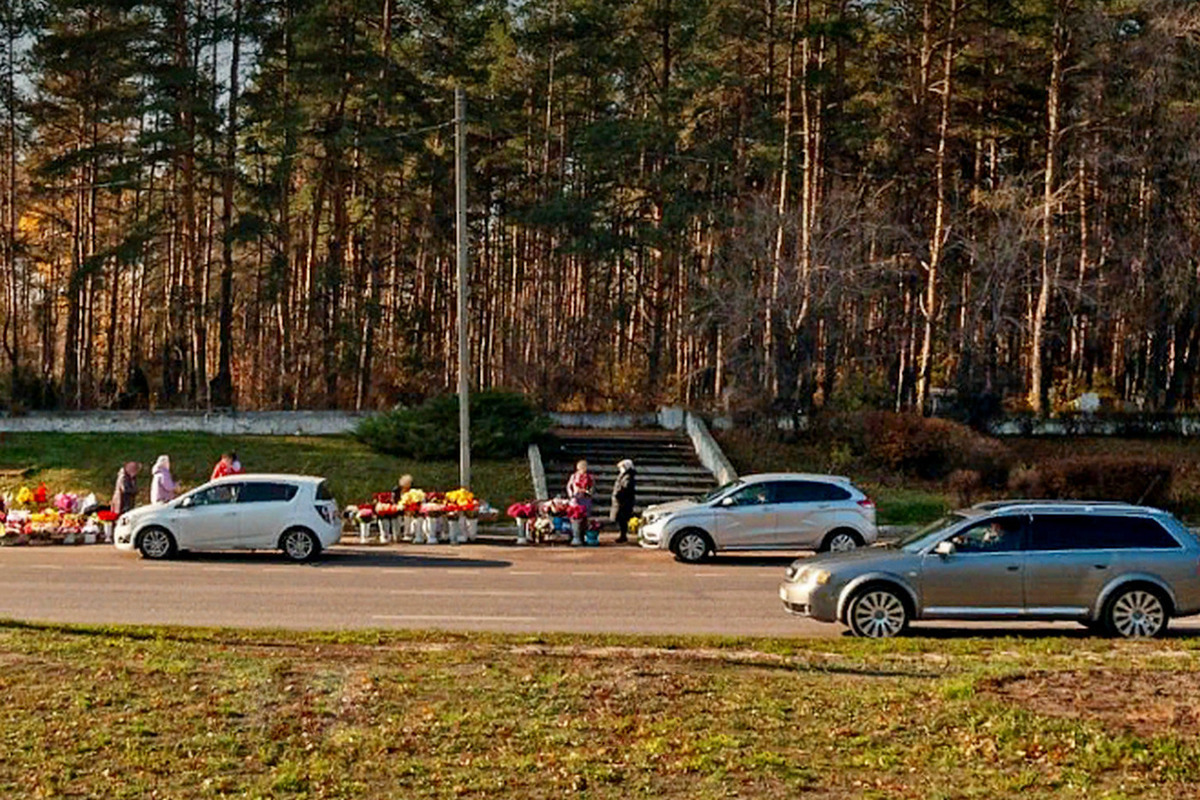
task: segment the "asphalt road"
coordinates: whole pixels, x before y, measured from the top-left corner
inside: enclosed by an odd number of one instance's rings
[[[106,546],[0,548],[0,618],[69,623],[121,623],[321,629],[373,628],[487,630],[506,632],[563,632],[801,636],[842,636],[844,628],[789,616],[783,610],[776,591],[784,569],[793,557],[730,556],[699,566],[680,565],[665,553],[613,546],[596,549],[478,545],[461,546],[336,546],[317,563],[297,566],[272,553],[185,554],[175,562],[149,562]],[[916,627],[927,634],[950,636],[1020,631],[1032,635],[1082,633],[1082,628],[1071,623],[1012,625],[1001,628],[935,623]],[[1187,621],[1173,627],[1187,631]]]

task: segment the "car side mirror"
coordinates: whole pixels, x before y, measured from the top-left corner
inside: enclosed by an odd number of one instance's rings
[[[722,507],[731,507],[735,505],[735,500],[731,497],[725,497],[718,503]]]
[[[934,552],[940,556],[948,556],[953,554],[957,551],[955,545],[949,540],[944,540],[935,545]]]
[[[184,497],[178,505],[178,508],[184,509],[188,509],[194,506],[194,499],[191,497]]]

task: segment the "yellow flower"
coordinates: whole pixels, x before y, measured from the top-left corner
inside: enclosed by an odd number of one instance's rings
[[[22,486],[18,492],[17,497],[17,503],[23,505],[31,503],[33,500],[33,492],[26,486]]]

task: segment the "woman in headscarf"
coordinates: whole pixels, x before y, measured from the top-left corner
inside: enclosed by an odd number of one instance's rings
[[[634,508],[636,500],[636,474],[634,463],[628,459],[618,462],[618,475],[613,486],[610,518],[618,524],[620,533],[616,541],[620,543],[628,542],[628,534],[629,522],[634,515]]]
[[[131,510],[136,506],[137,485],[136,477],[141,465],[132,461],[124,464],[118,474],[110,509],[119,515]]]
[[[150,501],[154,504],[163,504],[169,502],[174,498],[177,486],[171,473],[169,455],[160,455],[153,466],[152,471],[152,481],[150,491]]]

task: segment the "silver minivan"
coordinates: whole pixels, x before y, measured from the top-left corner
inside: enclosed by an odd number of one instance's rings
[[[779,593],[787,611],[827,622],[843,622],[858,636],[889,637],[901,633],[912,619],[1001,620],[1073,620],[1114,636],[1136,638],[1162,636],[1170,618],[1200,613],[1200,542],[1170,513],[1153,508],[1115,503],[1008,501],[982,504],[952,514],[888,548],[829,555],[796,562],[788,569]]]

